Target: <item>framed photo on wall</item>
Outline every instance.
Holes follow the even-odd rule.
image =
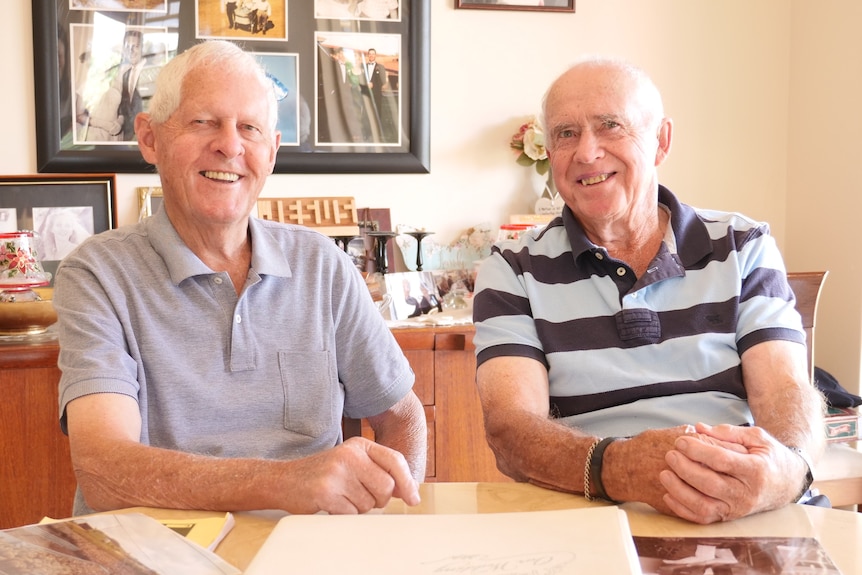
[[[515,10],[538,11],[561,12],[575,12],[575,0],[455,0],[456,9],[457,8],[496,10]]]
[[[0,234],[28,230],[36,232],[40,250],[40,258],[44,269],[54,277],[60,260],[88,237],[116,227],[116,183],[114,174],[54,174],[46,175],[0,176]]]
[[[285,136],[278,151],[274,173],[427,173],[430,168],[430,3],[424,0],[390,0],[383,2],[259,0],[256,4],[212,0],[32,0],[36,102],[37,168],[39,172],[76,172],[149,173],[155,170],[142,159],[132,125],[136,114],[147,109],[159,71],[173,57],[199,42],[215,39],[235,42],[254,54],[267,71],[279,100],[279,128]]]

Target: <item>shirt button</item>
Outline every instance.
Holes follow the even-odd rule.
[[[616,272],[618,276],[623,276],[626,274],[626,270],[624,267],[621,267],[617,268]]]
[[[603,254],[600,252],[595,252],[595,255],[596,259],[601,260],[603,260]]]
[[[213,281],[214,281],[215,284],[220,285],[223,283],[223,279],[220,277],[215,277]]]
[[[242,322],[242,319],[240,315],[238,314],[236,315],[235,316],[235,322],[238,324]]]

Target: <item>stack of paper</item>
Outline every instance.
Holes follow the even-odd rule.
[[[276,573],[312,573],[319,575],[353,573],[373,573],[377,575],[419,575],[437,573],[503,573],[510,575],[641,574],[625,513],[614,506],[571,510],[459,515],[382,515],[336,516],[324,515],[288,516],[280,520],[246,571],[246,575],[270,575]]]

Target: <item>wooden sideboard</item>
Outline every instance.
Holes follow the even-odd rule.
[[[58,384],[60,373],[57,364],[58,347],[54,338],[49,334],[24,341],[9,340],[0,342],[0,529],[37,522],[45,516],[64,517],[71,515],[75,486],[75,480],[70,461],[68,440],[58,427]]]
[[[58,428],[58,386],[60,371],[56,366],[58,351],[57,339],[50,333],[23,341],[10,340],[0,341],[0,529],[37,522],[44,516],[66,517],[71,515],[75,481],[70,462],[68,438]],[[493,456],[485,441],[482,416],[475,384],[475,362],[472,325],[459,327],[392,329],[416,374],[415,390],[425,406],[429,432],[428,481],[506,481],[505,477],[496,470]]]
[[[495,459],[485,440],[483,419],[475,382],[476,362],[473,341],[474,328],[471,324],[451,327],[396,328],[391,330],[416,374],[414,389],[424,406],[428,425],[428,461],[426,471],[426,482],[487,482],[512,481],[496,469]],[[373,439],[373,433],[364,421],[362,427],[362,435]]]

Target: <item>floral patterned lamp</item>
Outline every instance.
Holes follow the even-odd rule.
[[[33,301],[40,297],[31,288],[46,286],[50,283],[51,274],[44,271],[38,258],[35,233],[31,231],[20,231],[12,233],[0,233],[0,291],[0,302]]]
[[[543,129],[537,119],[533,117],[528,122],[521,125],[518,131],[512,137],[510,141],[510,147],[518,152],[516,162],[520,165],[528,167],[534,166],[538,176],[545,176],[540,196],[535,205],[535,213],[545,215],[557,215],[562,212],[563,203],[556,189],[550,168],[549,160],[545,146],[545,141]]]
[[[0,336],[13,336],[37,334],[45,331],[57,318],[51,301],[42,299],[41,294],[33,289],[49,285],[52,275],[44,271],[39,260],[37,247],[38,239],[33,231],[19,231],[10,233],[0,233]]]

